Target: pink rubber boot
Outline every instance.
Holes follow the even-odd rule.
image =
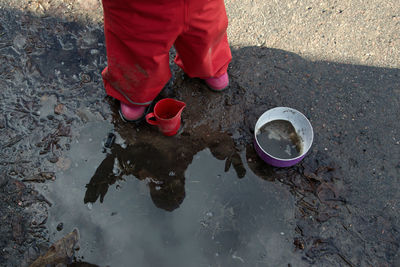
[[[129,105],[122,102],[120,102],[120,109],[119,111],[121,116],[123,120],[130,122],[137,122],[141,120],[144,116],[146,112],[147,108],[147,106],[143,106]]]
[[[211,77],[207,79],[205,79],[205,81],[209,88],[214,91],[221,91],[225,89],[229,84],[229,80],[227,72],[224,73],[224,74],[218,77]]]

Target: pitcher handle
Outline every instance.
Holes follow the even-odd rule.
[[[147,122],[148,123],[152,125],[158,125],[158,122],[156,120],[152,120],[150,119],[155,118],[155,116],[153,112],[150,113],[145,116],[145,118]]]

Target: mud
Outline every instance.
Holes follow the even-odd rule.
[[[106,64],[104,40],[101,24],[86,23],[83,17],[63,16],[50,6],[39,15],[27,12],[27,7],[12,8],[3,0],[0,11],[0,128],[1,144],[0,207],[2,222],[0,226],[0,261],[2,266],[26,266],[48,250],[51,244],[78,227],[82,242],[73,266],[123,266],[133,262],[141,267],[163,262],[167,266],[209,265],[235,266],[396,266],[399,262],[399,219],[400,125],[396,115],[400,101],[400,70],[326,62],[313,62],[286,51],[261,47],[232,48],[233,60],[229,70],[232,85],[222,94],[209,91],[201,80],[189,78],[172,65],[174,76],[158,98],[171,97],[183,100],[187,105],[183,113],[183,128],[177,137],[164,137],[154,128],[145,124],[138,126],[125,123],[118,117],[117,104],[104,93],[100,73]],[[270,167],[260,160],[252,147],[254,123],[264,111],[275,106],[288,106],[298,109],[310,119],[315,131],[314,145],[305,159],[294,167],[281,169]],[[108,149],[103,146],[110,131],[118,138]]]

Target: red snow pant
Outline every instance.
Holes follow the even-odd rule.
[[[223,0],[103,0],[104,18],[104,26],[107,55],[107,66],[102,73],[107,94],[128,104],[147,105],[156,97],[171,77],[171,72],[169,66],[169,51],[173,44],[177,52],[175,62],[188,76],[202,78],[217,77],[225,73],[231,60],[231,55],[226,32],[228,22]]]

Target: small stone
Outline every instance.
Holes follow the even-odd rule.
[[[87,74],[82,74],[81,77],[81,82],[84,83],[89,83],[91,81],[91,77]]]
[[[46,179],[47,180],[55,180],[55,173],[53,172],[42,172],[41,171],[40,176]]]
[[[13,42],[13,46],[18,49],[23,49],[25,46],[27,41],[26,37],[20,34],[19,34],[14,38]]]
[[[56,228],[58,232],[59,231],[63,230],[63,224],[61,221],[57,226]]]
[[[54,109],[54,113],[58,115],[62,114],[64,111],[64,106],[63,104],[59,104],[57,105],[56,105]]]
[[[111,148],[114,143],[116,138],[115,134],[111,133],[109,133],[104,144],[104,147],[107,148]]]

